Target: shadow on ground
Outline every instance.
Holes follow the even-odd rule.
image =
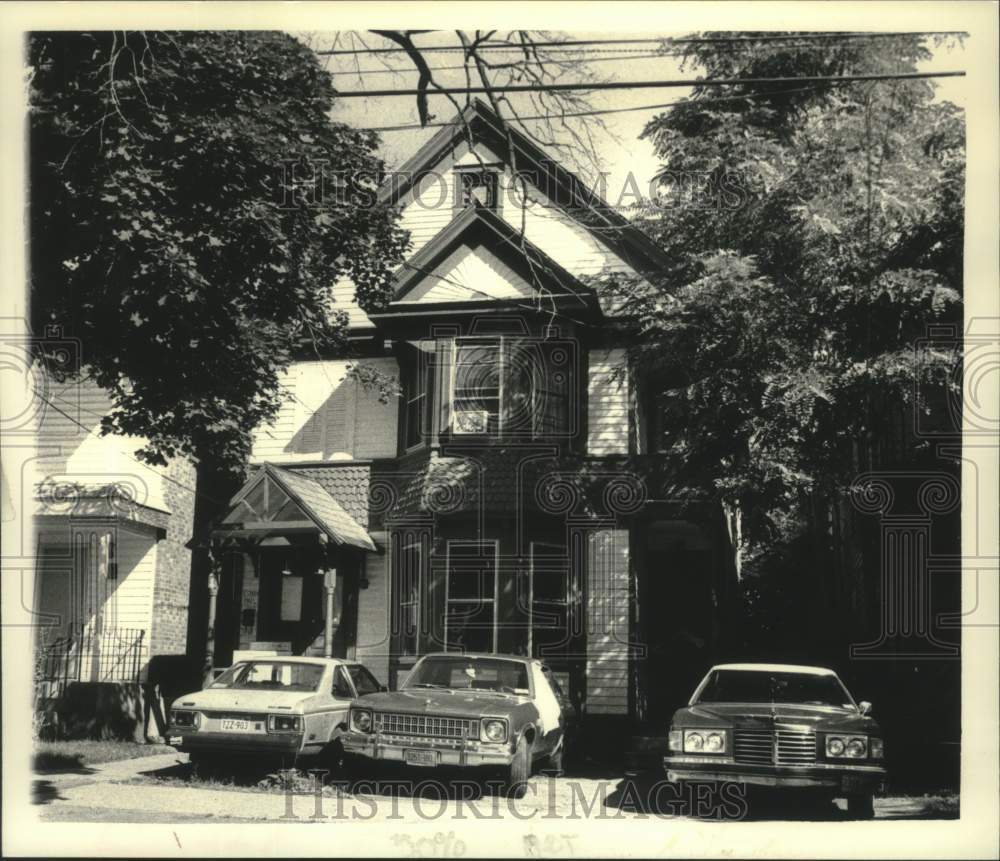
[[[64,796],[60,795],[58,787],[52,781],[46,780],[33,780],[31,790],[31,803],[35,805],[45,805],[55,801],[65,800]]]
[[[33,758],[33,771],[42,774],[93,774],[96,770],[83,764],[81,754],[66,754],[55,752],[44,751],[35,754]]]

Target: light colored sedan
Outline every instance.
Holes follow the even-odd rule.
[[[385,690],[363,664],[344,660],[307,657],[276,656],[247,659],[237,662],[201,691],[178,697],[171,708],[168,740],[170,744],[190,754],[192,761],[235,754],[253,754],[274,755],[291,762],[299,756],[324,753],[336,746],[345,728],[349,705],[360,696]]]

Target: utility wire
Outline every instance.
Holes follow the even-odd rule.
[[[335,98],[387,97],[429,95],[465,95],[495,93],[526,92],[591,91],[610,90],[753,85],[808,83],[834,83],[871,82],[893,80],[915,80],[932,78],[965,77],[965,71],[947,71],[865,75],[777,77],[719,79],[685,79],[650,81],[622,81],[579,83],[524,84],[464,87],[443,87],[432,90],[411,88],[398,90],[338,91]]]
[[[698,105],[774,96],[805,91],[816,87],[810,86],[752,93],[744,93],[698,100],[682,99],[669,102],[621,108],[598,109],[560,114],[544,114],[520,116],[519,121],[558,119],[663,109],[685,104]],[[363,127],[356,130],[377,132],[419,130],[425,128],[447,127],[458,125],[462,122],[456,119],[452,121],[432,123],[422,126],[418,123],[391,126],[371,127]]]
[[[510,42],[506,43],[489,42],[478,45],[476,51],[493,50],[522,52],[527,49],[544,48],[573,48],[585,46],[640,44],[702,44],[804,40],[869,39],[925,36],[966,35],[963,31],[896,31],[878,32],[847,31],[830,33],[801,33],[748,35],[728,37],[677,37],[550,41],[540,41],[523,44]],[[406,49],[399,47],[319,50],[316,54],[328,56],[404,53]],[[463,45],[439,45],[435,46],[414,46],[422,53],[466,51]]]

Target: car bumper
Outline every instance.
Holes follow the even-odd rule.
[[[190,753],[249,753],[282,755],[297,754],[303,750],[303,734],[253,733],[228,733],[205,731],[192,731],[175,727],[171,727],[167,737],[168,743],[182,751]]]
[[[407,751],[432,751],[436,753],[436,765],[456,767],[501,766],[510,764],[514,755],[507,743],[493,744],[472,740],[468,741],[364,734],[355,732],[349,732],[340,737],[344,750],[347,753],[376,760],[408,763]]]
[[[665,756],[663,762],[668,780],[672,782],[691,781],[731,782],[772,787],[805,787],[829,789],[846,793],[879,791],[884,787],[886,769],[878,765],[816,763],[804,766],[784,766],[750,765],[693,756]]]

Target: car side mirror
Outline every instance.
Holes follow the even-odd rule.
[[[872,704],[867,701],[862,701],[858,703],[859,710],[861,715],[866,716],[870,714],[872,710]]]

